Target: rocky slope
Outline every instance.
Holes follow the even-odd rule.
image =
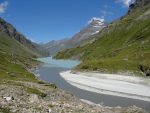
[[[69,39],[65,39],[57,41],[52,41],[48,43],[43,45],[43,47],[47,48],[48,52],[49,50],[50,55],[53,55],[60,51],[62,51],[62,50],[75,47],[80,46],[90,41],[94,40],[95,37],[93,36],[95,35],[101,31],[106,25],[106,23],[104,23],[102,19],[92,18],[88,23],[88,25],[84,27],[84,28],[79,31],[81,32],[76,33],[73,37]]]
[[[53,85],[48,84],[41,82],[36,83],[16,81],[1,81],[0,84],[0,91],[1,89],[0,96],[0,113],[102,113],[148,113],[142,109],[135,106],[132,106],[127,108],[115,107],[116,108],[108,107],[106,105],[106,107],[99,105],[89,105],[85,103],[82,102],[78,99],[72,95],[57,88]]]
[[[113,73],[122,72],[130,72],[135,74],[146,75],[150,75],[150,22],[150,1],[148,0],[136,0],[134,4],[131,4],[128,13],[124,16],[122,17],[118,20],[111,23],[105,28],[97,35],[97,40],[90,44],[81,47],[69,49],[64,51],[57,54],[55,58],[65,58],[63,59],[70,58],[78,58],[82,60],[83,61],[77,68],[77,69],[84,70],[91,70],[105,72]]]

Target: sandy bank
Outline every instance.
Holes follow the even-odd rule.
[[[66,72],[61,72],[60,74],[66,81],[72,85],[77,87],[81,89],[87,90],[89,91],[98,93],[103,94],[118,96],[130,98],[137,99],[141,100],[148,101],[150,102],[150,86],[149,77],[148,79],[139,77],[132,76],[128,76],[111,74],[107,74],[93,73],[83,72],[71,73],[71,71],[64,71]]]

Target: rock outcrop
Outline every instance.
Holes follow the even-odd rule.
[[[133,9],[138,7],[139,8],[143,8],[145,6],[150,4],[150,0],[136,0],[134,3],[129,6],[129,11],[130,13]]]
[[[143,65],[139,65],[140,72],[141,70],[146,76],[150,76],[150,68],[148,68],[148,67]]]

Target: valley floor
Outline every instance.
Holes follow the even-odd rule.
[[[118,96],[130,98],[142,100],[150,102],[150,78],[146,78],[133,76],[117,75],[113,74],[104,74],[88,72],[78,72],[64,71],[66,72],[61,72],[60,75],[68,82],[72,85],[77,87],[81,89],[87,90],[89,91],[98,93],[103,94]]]

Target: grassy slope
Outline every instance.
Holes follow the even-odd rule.
[[[36,64],[38,62],[36,62],[32,59],[31,58],[35,56],[30,50],[18,42],[14,39],[9,37],[5,34],[1,32],[0,33],[0,79],[1,77],[0,81],[6,80],[10,80],[31,81],[36,81],[35,77],[26,70],[25,71],[25,67],[29,67],[30,68],[31,66]]]
[[[135,72],[139,71],[138,67],[140,63],[141,64],[145,66],[150,67],[150,20],[149,18],[141,19],[136,19],[140,16],[148,9],[146,8],[142,10],[138,8],[134,9],[134,13],[130,13],[132,14],[126,16],[122,19],[109,25],[109,26],[100,33],[102,34],[98,36],[96,41],[91,44],[88,44],[82,47],[75,48],[69,49],[59,53],[54,57],[57,58],[65,58],[63,59],[70,58],[76,58],[80,57],[82,59],[83,63],[82,63],[76,68],[79,69],[96,70],[113,72],[124,71],[128,71]]]

